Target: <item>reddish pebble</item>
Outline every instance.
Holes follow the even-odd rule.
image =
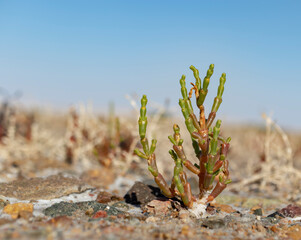
[[[288,206],[280,210],[279,213],[281,214],[285,217],[289,217],[293,218],[296,217],[301,216],[301,207],[297,205],[289,204]]]
[[[275,233],[279,232],[279,228],[277,228],[274,224],[270,229]]]
[[[102,218],[108,217],[107,216],[107,212],[102,210],[101,210],[97,212],[96,212],[93,217],[93,219]]]

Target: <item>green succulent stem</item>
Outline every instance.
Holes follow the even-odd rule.
[[[157,140],[156,139],[152,139],[151,147],[149,153],[152,154],[153,154],[156,148]]]
[[[175,196],[174,194],[168,186],[165,180],[161,174],[159,173],[156,162],[156,157],[154,153],[154,152],[156,148],[157,140],[152,138],[151,145],[149,148],[149,143],[146,137],[147,119],[146,114],[147,110],[146,108],[147,102],[147,98],[145,94],[141,99],[141,103],[140,114],[138,121],[139,130],[140,142],[142,146],[143,150],[143,152],[142,153],[139,149],[135,149],[134,152],[136,154],[140,157],[146,159],[147,159],[148,167],[149,172],[153,175],[155,181],[165,196],[171,198]]]
[[[214,71],[214,64],[211,64],[208,69],[207,74],[203,81],[203,86],[201,90],[200,89],[200,94],[198,99],[197,101],[197,105],[199,106],[203,105],[204,102],[208,92],[208,88],[210,81],[210,79]]]
[[[192,196],[189,183],[187,181],[186,175],[184,171],[183,170],[183,165],[181,160],[173,150],[171,150],[170,153],[175,162],[174,172],[173,181],[175,184],[182,200],[185,205],[188,206],[192,206],[191,197]]]
[[[199,70],[197,69],[192,65],[191,64],[190,68],[193,72],[193,74],[196,80],[195,85],[196,85],[198,90],[200,91],[201,89],[201,80],[199,76]]]
[[[149,157],[147,156],[138,149],[135,149],[134,152],[135,154],[142,158],[146,159]]]
[[[140,115],[138,120],[140,141],[143,151],[135,149],[135,154],[147,160],[149,172],[153,175],[155,181],[164,195],[170,198],[176,196],[180,196],[185,206],[189,208],[193,206],[195,199],[191,192],[191,188],[184,170],[188,170],[199,177],[199,197],[202,198],[207,191],[212,191],[206,201],[211,201],[219,195],[227,186],[231,181],[228,168],[229,162],[227,159],[231,138],[224,139],[220,134],[221,128],[221,120],[217,120],[214,126],[215,118],[221,104],[226,80],[226,73],[221,75],[216,97],[214,99],[211,111],[206,119],[204,103],[208,92],[209,83],[214,71],[214,66],[212,63],[202,81],[198,69],[191,65],[190,68],[195,79],[195,84],[191,82],[192,86],[189,95],[186,86],[186,76],[183,74],[180,80],[181,96],[179,103],[185,122],[186,127],[190,135],[192,141],[192,145],[199,163],[194,163],[187,159],[184,149],[183,140],[180,134],[180,127],[174,123],[173,128],[173,135],[167,136],[173,146],[169,152],[174,163],[174,168],[171,186],[169,187],[157,168],[155,151],[157,143],[157,139],[152,139],[150,145],[146,137],[147,121],[146,113],[147,97],[143,94],[141,101]],[[199,114],[195,114],[192,106],[191,99],[194,92]],[[214,180],[218,176],[219,180],[216,184]]]
[[[222,102],[222,97],[224,90],[224,85],[226,81],[226,75],[227,74],[223,73],[220,79],[220,84],[218,88],[217,95],[214,100],[214,102],[212,106],[211,112],[215,112],[215,114],[218,110]]]
[[[146,111],[147,98],[144,94],[141,100],[140,116],[138,121],[139,127],[139,131],[140,139],[144,139],[146,134],[147,120],[146,113],[147,109]]]
[[[181,91],[183,99],[185,104],[185,108],[187,109],[188,113],[189,114],[193,113],[193,110],[191,102],[188,96],[186,85],[185,78],[186,78],[185,75],[182,75],[182,78],[180,79]]]
[[[195,131],[196,131],[196,127],[195,129],[192,118],[190,117],[190,113],[187,107],[186,106],[185,100],[184,99],[180,99],[179,102],[180,108],[181,106],[182,113],[184,117],[185,121],[185,124],[187,128],[190,133],[190,134]]]
[[[148,157],[150,154],[148,140],[146,138],[142,138],[140,142],[141,142],[144,152]]]
[[[226,185],[231,183],[233,181],[230,179],[226,180],[225,183]]]

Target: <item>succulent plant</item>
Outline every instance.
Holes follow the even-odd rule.
[[[185,79],[185,75],[182,75],[180,82],[182,98],[178,99],[185,121],[186,127],[190,134],[194,151],[199,163],[195,165],[186,157],[183,146],[183,140],[180,134],[180,129],[178,125],[174,124],[173,129],[174,134],[168,137],[173,146],[169,152],[175,164],[174,169],[174,173],[170,188],[164,178],[158,171],[155,152],[157,140],[152,138],[150,145],[146,137],[147,121],[146,112],[147,98],[144,94],[141,100],[140,116],[138,121],[140,140],[143,150],[135,149],[135,153],[142,158],[146,159],[148,164],[148,169],[153,176],[155,181],[165,196],[169,198],[179,196],[187,207],[191,208],[194,202],[205,197],[207,202],[211,201],[221,193],[231,181],[229,175],[227,155],[230,145],[231,138],[224,139],[220,134],[221,120],[217,120],[214,127],[212,127],[217,112],[222,102],[222,97],[226,80],[226,73],[222,74],[216,97],[215,96],[211,111],[206,119],[205,114],[204,102],[208,91],[209,82],[214,70],[214,65],[211,64],[203,81],[203,85],[198,70],[194,66],[190,66],[195,78],[195,83],[191,83],[192,87],[188,94]],[[184,170],[184,167],[199,177],[199,196],[194,196],[191,191],[191,188]],[[191,101],[193,92],[195,93],[196,105],[199,110],[199,117],[195,116]],[[206,193],[212,191],[207,198]],[[218,179],[215,185],[215,179]]]

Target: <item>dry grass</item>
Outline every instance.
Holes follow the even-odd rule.
[[[293,151],[288,135],[283,131],[281,127],[274,122],[271,118],[264,114],[262,116],[265,121],[266,125],[264,141],[262,141],[263,147],[264,148],[263,152],[260,156],[260,162],[257,164],[248,164],[249,174],[243,179],[236,184],[232,185],[232,188],[241,189],[250,188],[251,184],[256,184],[259,190],[263,192],[267,190],[285,194],[285,195],[295,193],[299,196],[300,195],[301,179],[301,171],[296,166],[295,161],[300,161],[300,159],[294,158]],[[268,188],[272,186],[272,190]]]

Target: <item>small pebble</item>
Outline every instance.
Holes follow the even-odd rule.
[[[102,218],[108,217],[107,216],[107,212],[102,210],[101,210],[97,212],[96,212],[93,217],[93,219]]]
[[[33,204],[29,203],[17,203],[13,204],[9,204],[4,207],[3,212],[10,215],[14,219],[16,219],[20,217],[24,217],[27,219],[32,215],[33,209]]]
[[[149,217],[144,221],[147,223],[152,223],[159,222],[160,218],[152,216],[150,217]]]

